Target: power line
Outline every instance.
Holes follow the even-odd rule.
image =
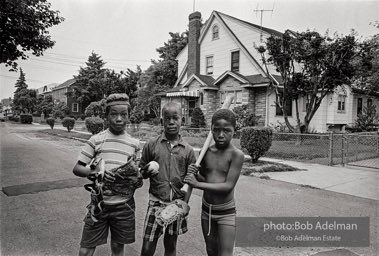
[[[47,81],[37,80],[26,78],[26,81],[40,82],[45,83],[55,83],[57,82]],[[2,77],[16,79],[20,78],[19,77],[15,77],[4,75],[0,75]]]

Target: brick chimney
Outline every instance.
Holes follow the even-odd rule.
[[[199,12],[194,12],[189,15],[189,25],[188,46],[188,77],[193,74],[199,74],[200,70],[200,46],[198,42],[200,36],[201,22],[201,13]]]

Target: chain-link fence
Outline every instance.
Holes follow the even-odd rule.
[[[371,163],[367,160],[367,166],[379,168],[377,165],[379,156],[379,137],[378,133],[362,133],[340,134],[335,133],[321,134],[308,134],[282,133],[274,132],[272,144],[269,150],[265,155],[265,157],[314,163],[328,165],[345,164],[367,159],[372,159]],[[181,127],[181,136],[193,147],[201,148],[209,132],[209,128],[199,128]],[[135,137],[145,141],[158,135],[163,131],[163,127],[159,126],[154,126],[145,124],[139,125],[129,124],[127,128],[128,133]],[[238,136],[231,141],[236,147],[241,148]]]

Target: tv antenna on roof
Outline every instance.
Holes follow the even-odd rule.
[[[260,42],[264,41],[262,40],[262,29],[263,13],[266,12],[271,12],[271,16],[274,10],[274,4],[272,8],[273,9],[258,9],[259,5],[258,4],[255,10],[252,10],[258,14],[259,12],[260,16]]]

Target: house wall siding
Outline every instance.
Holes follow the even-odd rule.
[[[206,75],[206,56],[213,56],[213,77],[216,78],[226,71],[231,69],[231,52],[235,50],[240,50],[240,69],[239,73],[244,74],[257,74],[258,72],[245,55],[236,43],[227,32],[220,22],[214,19],[209,30],[208,30],[201,43],[200,48],[200,74]],[[212,40],[212,28],[216,23],[219,27],[219,39]]]

